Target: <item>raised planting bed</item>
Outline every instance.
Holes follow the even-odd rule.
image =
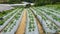
[[[22,14],[21,16],[22,12],[22,10],[19,10],[16,15],[12,18],[5,28],[3,29],[2,34],[14,34],[16,31],[20,22],[22,17],[21,18]]]
[[[52,11],[45,8],[38,8],[41,9],[42,11],[44,11],[44,12],[48,12],[58,17],[60,17],[60,15],[59,15],[60,13],[57,11],[56,13],[55,11]],[[58,13],[57,12],[58,12]]]
[[[27,21],[26,30],[25,34],[34,34],[32,33],[36,34],[39,34],[37,25],[36,20],[33,14],[30,9],[26,9],[28,10],[27,14],[28,13],[27,17]]]
[[[37,17],[40,17],[40,18],[38,18],[43,26],[43,27],[46,33],[47,34],[49,33],[52,34],[52,33],[56,33],[57,29],[59,29],[59,27],[54,24],[55,23],[45,16],[42,12],[44,11],[38,10],[38,9],[34,8],[35,11],[36,11]],[[33,10],[32,10],[33,11]],[[39,16],[38,16],[39,15]],[[41,19],[42,18],[42,19]]]
[[[45,13],[44,11],[36,9],[37,8],[33,8],[43,14],[49,19],[55,23],[58,27],[60,27],[59,23],[60,25],[60,23],[54,19],[50,16]]]
[[[17,9],[18,10],[20,9],[18,8],[16,9],[4,16],[2,17],[5,18],[6,18],[12,14],[16,13]]]
[[[50,16],[55,20],[59,22],[60,22],[60,16],[56,15],[53,14],[47,11],[42,9],[42,11],[43,11],[48,15]]]
[[[60,14],[60,10],[56,10],[51,8],[46,7],[42,7],[45,9],[50,11],[51,12],[55,13]],[[40,6],[40,8],[41,8],[41,7]]]
[[[1,18],[3,18],[3,20],[0,20],[0,25],[3,25],[5,21],[6,21],[13,15],[14,15],[15,12],[16,14],[17,9],[13,10],[15,11],[9,13]]]
[[[16,14],[20,12],[22,9],[19,10],[14,14],[7,20],[5,21],[3,25],[0,26],[0,31],[12,20]]]

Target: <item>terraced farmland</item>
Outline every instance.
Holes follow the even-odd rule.
[[[60,34],[60,10],[56,9],[55,7],[53,8],[50,6],[45,6],[41,7],[37,7],[23,8],[17,8],[13,10],[10,10],[10,12],[8,11],[9,12],[5,11],[6,13],[7,14],[3,14],[1,11],[0,15],[1,13],[0,18],[0,34]],[[50,8],[49,9],[49,7],[50,7]]]

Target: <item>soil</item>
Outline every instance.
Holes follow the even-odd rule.
[[[16,30],[16,34],[24,34],[26,25],[26,9],[24,9],[24,12],[21,23],[20,24],[17,31]]]

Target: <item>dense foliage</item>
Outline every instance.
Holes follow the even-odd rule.
[[[35,3],[36,6],[48,4],[53,4],[60,3],[60,0],[6,0],[3,2],[11,3],[9,4],[13,3],[11,4],[17,3],[21,3],[23,1],[34,3]],[[1,2],[1,1],[0,0],[0,2]]]
[[[52,4],[60,3],[60,0],[35,0],[35,5],[38,6],[40,5],[41,7],[41,5]]]
[[[21,3],[21,0],[9,0],[8,4],[9,2],[10,4],[13,3]]]

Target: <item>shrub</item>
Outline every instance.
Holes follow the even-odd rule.
[[[28,4],[24,7],[27,8],[31,7],[31,4]]]

